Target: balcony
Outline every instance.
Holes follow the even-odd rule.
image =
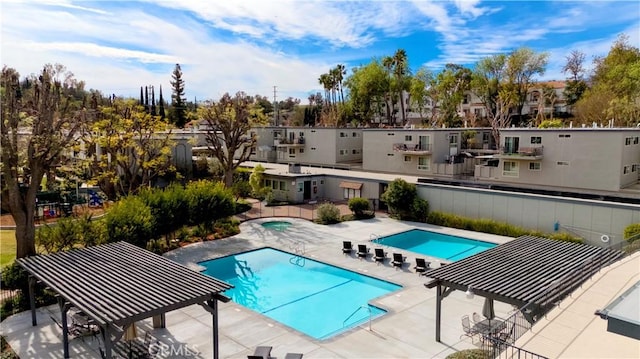
[[[274,142],[274,146],[284,148],[297,148],[304,147],[305,143],[305,139],[303,137],[299,137],[292,140],[291,139],[283,138],[275,139]]]
[[[431,155],[431,144],[413,144],[397,143],[393,145],[393,150],[405,155],[414,155],[418,156],[425,155]]]
[[[503,159],[520,160],[530,161],[539,160],[543,159],[543,147],[542,146],[538,147],[522,147],[518,148],[500,147],[500,153],[495,156]]]

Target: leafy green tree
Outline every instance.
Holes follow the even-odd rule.
[[[226,92],[218,102],[208,102],[199,109],[199,114],[208,124],[205,137],[209,150],[218,161],[224,173],[224,182],[227,187],[231,187],[233,183],[233,174],[240,164],[248,160],[257,142],[256,134],[249,131],[252,127],[267,122],[261,108],[252,103],[247,95],[243,92],[238,92],[233,98]]]
[[[469,90],[471,79],[471,70],[455,64],[447,64],[443,70],[437,74],[433,84],[437,95],[439,110],[440,123],[444,124],[449,127],[460,127],[462,124],[462,120],[459,114],[459,107],[463,100],[465,91]]]
[[[521,47],[511,52],[507,58],[506,69],[506,77],[508,90],[512,92],[514,100],[513,105],[516,107],[518,116],[522,116],[522,111],[530,89],[535,83],[534,76],[539,75],[544,75],[548,61],[548,53],[535,53],[532,49],[525,47]]]
[[[36,254],[35,241],[35,219],[36,195],[45,174],[49,173],[64,160],[64,152],[76,145],[77,134],[81,124],[89,120],[93,114],[83,106],[86,93],[82,88],[83,83],[74,79],[73,75],[62,65],[45,65],[39,76],[32,76],[29,80],[28,85],[23,87],[20,83],[19,73],[14,69],[4,66],[0,80],[1,90],[1,112],[2,208],[11,214],[16,224],[17,259]]]
[[[626,126],[633,126],[637,123],[640,116],[640,49],[629,44],[627,35],[621,35],[612,46],[607,56],[594,59],[595,70],[591,80],[592,87],[586,91],[581,99],[576,105],[577,115],[583,120],[592,120],[596,122],[600,122],[605,119],[613,119],[619,124]],[[600,107],[599,119],[595,118]],[[604,105],[601,107],[597,104]]]
[[[400,178],[398,178],[390,183],[386,191],[382,194],[381,198],[386,204],[390,210],[391,214],[398,217],[400,219],[407,219],[412,218],[412,208],[414,201],[417,196],[417,189],[415,184],[411,184]]]
[[[431,102],[435,103],[437,99],[433,92],[434,87],[433,86],[434,76],[432,72],[425,67],[421,67],[411,79],[409,92],[410,94],[411,102],[421,117],[423,123],[430,123],[435,118],[436,110],[436,105],[432,106],[432,111],[429,113],[424,112]]]
[[[271,190],[271,188],[263,185],[264,174],[265,168],[261,164],[257,164],[254,168],[250,176],[249,182],[252,191],[252,195],[256,198],[260,199],[264,199]]]
[[[171,150],[173,146],[169,125],[157,116],[153,116],[145,112],[143,107],[137,106],[134,100],[125,100],[116,98],[107,106],[101,106],[99,115],[96,121],[89,123],[83,139],[87,148],[91,149],[88,158],[88,162],[102,191],[111,199],[136,193],[140,188],[150,186],[155,178],[175,173],[175,168],[171,162]]]
[[[170,122],[179,128],[183,128],[187,120],[187,111],[185,93],[185,83],[182,77],[182,71],[180,65],[176,64],[172,74],[172,81],[170,82],[172,86],[172,91],[170,112],[169,116]]]
[[[370,122],[374,114],[381,114],[381,105],[385,103],[385,97],[390,85],[389,79],[380,61],[374,59],[368,64],[354,69],[352,75],[345,80],[345,85],[349,90],[350,99],[355,113],[363,122]]]

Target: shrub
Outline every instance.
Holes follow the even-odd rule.
[[[426,222],[430,224],[479,232],[499,235],[511,237],[519,237],[525,235],[532,235],[557,240],[576,243],[583,243],[582,239],[573,236],[568,233],[556,233],[550,234],[529,230],[502,222],[498,222],[491,219],[475,219],[467,218],[453,214],[435,211],[433,211],[428,214]]]
[[[184,187],[175,184],[163,189],[154,189],[141,191],[139,196],[150,209],[155,220],[155,224],[152,237],[159,238],[160,236],[169,234],[186,224],[188,219],[184,214],[188,209],[188,203],[186,197]]]
[[[365,212],[370,210],[370,205],[368,200],[364,198],[358,197],[354,197],[356,198],[351,198],[348,203],[348,205],[349,209],[353,212],[356,219],[358,219],[364,217]]]
[[[155,224],[155,220],[149,207],[140,198],[131,196],[117,202],[105,216],[105,221],[107,232],[109,242],[126,241],[140,247],[145,248],[148,240],[152,239],[153,231]]]
[[[630,243],[631,243],[637,240],[640,240],[640,223],[636,223],[628,226],[624,229],[624,239]]]
[[[414,199],[417,198],[417,187],[413,184],[411,184],[402,179],[396,179],[390,183],[388,189],[382,194],[381,199],[386,203],[389,208],[391,215],[399,219],[413,219],[412,208],[414,203]]]
[[[317,207],[318,221],[322,224],[332,224],[340,222],[340,211],[337,206],[332,203],[323,203]]]
[[[4,301],[0,307],[0,321],[4,320],[7,316],[30,309],[28,293],[29,293],[28,277],[27,273],[16,261],[2,270],[2,288],[7,289],[18,290],[17,294],[11,298]],[[50,291],[46,290],[44,284],[36,283],[35,288],[35,294],[36,306],[40,306],[52,304],[57,301],[55,297]]]
[[[486,353],[481,349],[466,349],[448,355],[445,359],[483,359],[488,357],[492,357],[492,353]]]
[[[424,222],[426,219],[428,214],[428,210],[429,206],[427,201],[418,197],[415,197],[412,204],[411,209],[411,216],[414,221]]]
[[[61,251],[65,251],[73,248],[79,241],[79,234],[80,232],[76,220],[70,217],[57,219],[56,223],[51,225],[47,224],[38,228],[36,231],[36,244],[48,253],[53,253]]]
[[[255,198],[262,200],[271,192],[271,188],[263,186],[263,181],[265,168],[259,164],[255,166],[249,178],[249,183],[251,187],[251,191],[252,191],[251,195]]]
[[[241,198],[245,198],[250,196],[252,192],[252,188],[249,182],[247,181],[240,181],[233,183],[233,184],[231,188],[232,192],[236,199],[237,200]]]
[[[217,220],[223,218],[233,215],[235,212],[235,201],[230,190],[225,188],[223,183],[220,182],[200,181],[189,183],[186,188],[185,193],[188,203],[188,209],[190,224],[195,225],[206,222],[211,224]]]

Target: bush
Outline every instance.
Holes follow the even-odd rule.
[[[188,219],[184,215],[188,210],[188,203],[186,199],[185,191],[183,187],[179,185],[172,185],[164,189],[153,189],[141,191],[139,196],[150,209],[155,221],[152,238],[157,238],[171,233],[186,224]]]
[[[549,234],[537,231],[528,230],[520,227],[497,221],[490,219],[475,219],[467,218],[453,214],[435,211],[431,211],[427,217],[426,222],[430,224],[479,232],[499,235],[511,237],[519,237],[525,235],[531,235],[556,240],[577,243],[583,243],[582,239],[573,236],[568,233],[557,233]]]
[[[410,220],[414,219],[413,211],[414,201],[417,197],[417,186],[409,183],[402,179],[396,179],[390,183],[388,189],[382,194],[381,198],[388,206],[392,216],[402,220],[406,219]]]
[[[124,199],[116,203],[105,216],[105,221],[107,232],[109,242],[126,241],[140,247],[145,248],[148,240],[153,239],[155,220],[149,207],[140,198],[131,196]]]
[[[0,321],[13,314],[27,310],[30,308],[28,293],[29,293],[28,276],[27,272],[16,262],[4,268],[2,272],[2,289],[18,290],[17,294],[11,298],[3,302],[0,308]],[[40,306],[52,304],[57,301],[55,297],[52,293],[45,289],[45,285],[36,283],[35,288],[35,294],[36,306]]]
[[[427,219],[428,211],[429,206],[427,201],[418,197],[415,197],[412,204],[411,209],[411,216],[414,221],[423,222]]]
[[[354,197],[356,198],[351,198],[348,203],[348,207],[353,213],[356,219],[358,219],[364,217],[365,212],[366,212],[370,210],[370,205],[368,200],[364,198],[358,197]]]
[[[481,349],[466,349],[451,354],[446,357],[446,359],[482,359],[492,357],[492,353],[486,353]]]
[[[624,229],[624,239],[630,243],[631,243],[637,240],[640,240],[640,223],[636,223],[628,226]]]
[[[35,236],[37,246],[44,248],[47,253],[53,253],[61,251],[65,251],[73,248],[79,241],[79,234],[80,232],[76,220],[70,217],[57,219],[56,223],[51,225],[47,224],[38,228],[37,228]]]
[[[216,183],[208,181],[198,181],[188,184],[185,191],[188,204],[188,211],[190,224],[195,225],[205,222],[211,224],[217,220],[235,214],[235,201],[230,190],[225,188],[223,183],[218,182]]]
[[[318,222],[322,224],[332,224],[340,222],[340,211],[337,206],[332,203],[324,203],[319,205],[317,209],[318,218]]]

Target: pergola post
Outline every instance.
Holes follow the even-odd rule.
[[[104,345],[104,354],[105,358],[110,358],[112,357],[111,352],[112,354],[112,346],[111,335],[109,329],[109,325],[105,325],[100,327]]]
[[[67,317],[67,312],[70,306],[66,302],[64,298],[60,296],[57,297],[59,308],[60,308],[62,328],[63,334],[63,338],[64,358],[67,359],[70,357],[69,352],[69,335]]]
[[[153,328],[155,329],[162,328],[166,328],[166,313],[163,313],[152,317]]]
[[[33,275],[29,275],[28,278],[28,285],[29,295],[30,305],[32,320],[32,326],[37,326],[36,308],[35,297],[35,289],[36,279]]]
[[[441,310],[442,305],[441,305],[443,297],[442,296],[442,288],[440,283],[439,282],[436,288],[436,312],[435,325],[436,323],[435,338],[436,342],[441,342]]]
[[[213,328],[212,326],[213,331],[212,336],[213,334],[213,359],[219,359],[219,347],[218,342],[219,338],[218,331],[218,307],[217,303],[218,301],[214,299],[214,300],[209,301],[209,305],[212,309],[212,322]]]

